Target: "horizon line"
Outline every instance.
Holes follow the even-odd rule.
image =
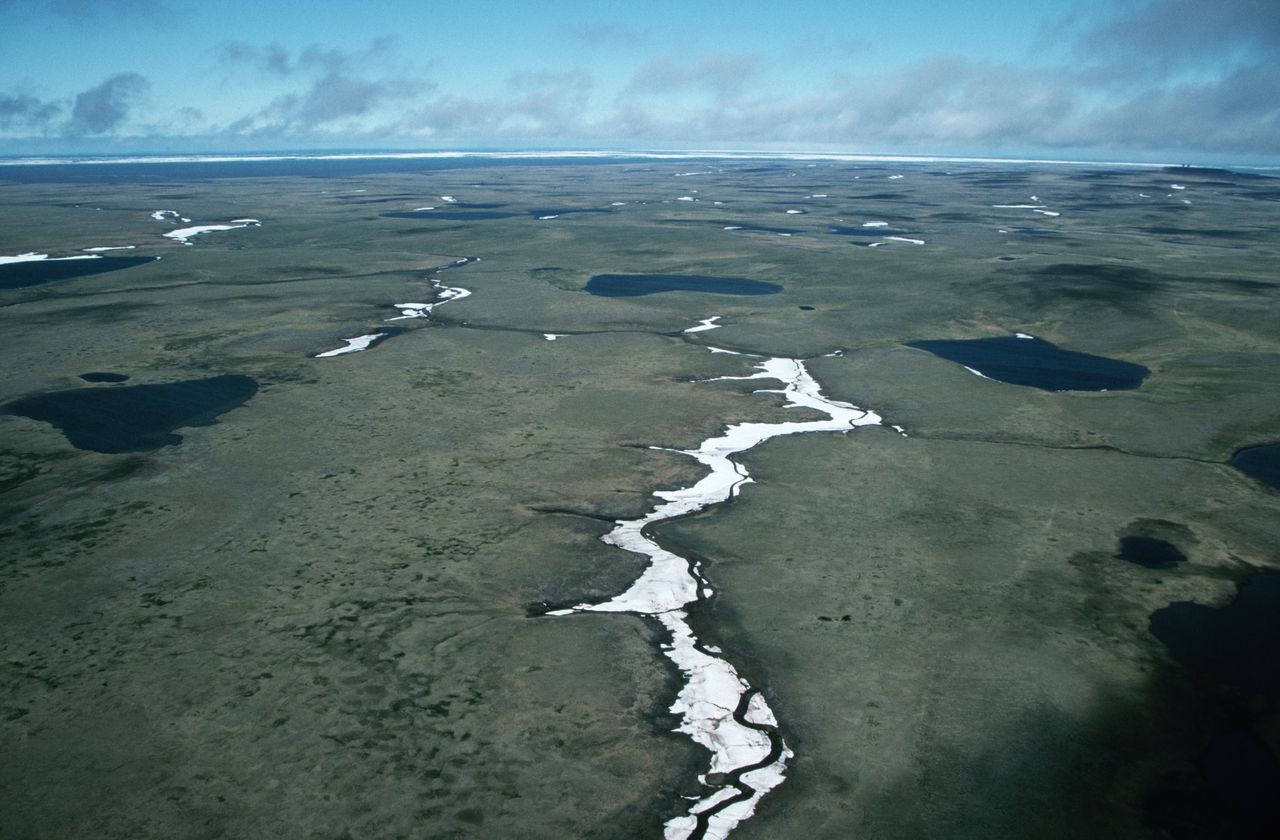
[[[898,163],[994,163],[1030,165],[1113,166],[1152,168],[1211,168],[1191,164],[1166,162],[926,154],[920,155],[830,152],[794,150],[781,151],[755,150],[662,149],[616,150],[601,149],[525,150],[490,150],[468,149],[422,151],[349,151],[210,153],[173,154],[165,153],[140,153],[113,155],[46,155],[0,156],[0,166],[86,165],[168,163],[220,163],[325,160],[391,160],[485,158],[501,159],[622,158],[664,160],[695,159],[824,161]],[[1243,168],[1266,168],[1239,164]]]

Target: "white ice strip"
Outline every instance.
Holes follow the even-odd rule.
[[[548,215],[544,215],[537,217],[539,221],[540,220],[550,220],[554,219],[559,218],[559,214],[550,214]]]
[[[804,214],[806,211],[799,209],[787,209],[785,212],[790,215]]]
[[[451,195],[442,195],[440,197],[441,201],[448,203],[456,203],[457,199]]]
[[[723,326],[716,323],[722,316],[714,316],[699,321],[698,325],[683,330],[684,333],[695,333],[715,329]]]
[[[151,213],[150,217],[155,220],[160,221],[170,220],[185,223],[189,223],[191,219],[183,217],[175,210],[159,210]]]
[[[100,259],[101,257],[97,255],[78,255],[63,257],[57,257],[51,258],[47,254],[35,252],[27,252],[13,256],[0,256],[0,264],[6,264],[37,261],[58,261],[75,260]]]
[[[770,358],[755,365],[755,374],[718,377],[712,381],[777,380],[783,388],[756,392],[782,394],[788,407],[808,408],[826,415],[826,419],[770,423],[743,423],[727,426],[722,434],[704,440],[697,449],[680,451],[707,467],[710,472],[690,487],[653,493],[663,501],[641,519],[618,521],[602,541],[649,558],[649,565],[632,587],[608,601],[554,611],[551,615],[593,612],[630,612],[656,618],[670,634],[671,642],[662,649],[687,680],[670,710],[682,717],[678,730],[711,752],[710,768],[701,778],[710,789],[689,808],[689,814],[667,822],[664,833],[667,840],[684,840],[697,829],[697,814],[709,814],[705,837],[721,840],[753,813],[762,796],[782,783],[791,751],[782,745],[776,760],[738,776],[738,783],[751,792],[743,801],[723,805],[737,795],[738,785],[722,783],[713,787],[706,781],[708,774],[725,774],[766,761],[775,746],[770,734],[735,720],[733,713],[751,689],[731,665],[697,642],[684,608],[711,593],[688,560],[661,547],[643,532],[652,524],[690,514],[731,498],[750,479],[746,469],[732,457],[777,436],[818,431],[846,432],[855,427],[882,424],[880,415],[825,396],[800,359]],[[775,716],[762,696],[753,693],[743,719],[756,726],[777,726]]]
[[[990,377],[971,367],[963,366],[965,370],[981,378],[993,381],[992,377]]]
[[[1043,208],[1044,205],[1040,204],[997,204],[990,207],[1001,209],[1036,209]]]
[[[388,334],[386,333],[373,333],[346,339],[346,346],[317,354],[314,358],[322,358],[338,356],[361,351],[367,349],[372,343]]]
[[[1033,212],[1047,216],[1054,217],[1060,216],[1062,214],[1060,212],[1043,209],[1035,208]]]
[[[438,279],[434,277],[430,281],[437,299],[431,303],[421,303],[411,302],[394,305],[402,314],[384,320],[388,322],[414,318],[427,318],[436,307],[450,301],[468,297],[472,292],[463,288],[446,286]],[[315,358],[324,358],[362,351],[368,348],[372,342],[388,334],[375,333],[345,340],[349,343],[343,347],[316,355]],[[456,260],[452,265],[443,268],[464,265],[474,259],[465,257]]]
[[[1032,335],[1020,332],[1016,332],[1015,337],[1019,339],[1035,339]]]
[[[1174,190],[1185,190],[1186,188],[1184,185],[1172,184],[1170,188]]]
[[[810,198],[825,198],[829,197],[828,194],[812,194],[807,197]]]
[[[431,303],[407,303],[395,304],[396,308],[400,310],[401,314],[387,319],[388,322],[414,318],[427,318],[435,308],[450,301],[464,298],[470,295],[471,291],[464,288],[445,286],[440,280],[433,277],[431,281],[432,288],[436,295],[436,300]],[[468,261],[464,259],[459,261],[455,265]]]
[[[610,206],[615,206],[613,207],[621,206],[625,206],[628,202],[620,201],[614,201],[616,202],[611,202]]]
[[[862,224],[862,227],[867,228],[872,228],[887,227],[889,222],[884,221],[870,221]]]
[[[123,246],[100,246],[81,249],[84,251],[92,253],[95,252],[101,252],[121,250],[129,250],[137,248],[133,245],[127,245]]]
[[[922,245],[926,244],[924,240],[905,237],[897,236],[888,236],[883,238],[887,240],[900,241],[918,245]]]
[[[413,208],[410,212],[418,212],[431,211],[436,209],[435,206],[424,206],[422,207]]]
[[[888,179],[892,180],[901,179],[905,177],[905,176],[901,174],[889,175]]]
[[[211,225],[202,225],[176,229],[163,234],[166,238],[170,238],[180,242],[185,245],[193,244],[188,240],[194,237],[205,233],[260,226],[260,222],[255,219],[243,218],[232,220],[229,224]]]
[[[727,231],[741,230],[743,228],[740,226],[725,226],[723,229]]]
[[[550,341],[554,341],[560,338],[567,337],[568,334],[545,333],[543,336],[545,340]]]
[[[680,196],[675,200],[682,201],[688,201],[690,202],[699,200],[693,196]]]

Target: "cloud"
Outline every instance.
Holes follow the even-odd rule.
[[[1176,57],[1185,60],[1206,55],[1221,56],[1224,50],[1253,49],[1274,52],[1280,49],[1280,3],[1270,0],[1151,0],[1110,19],[1093,24],[1080,38],[1078,47],[1085,52],[1101,50]]]
[[[293,64],[289,52],[277,43],[261,46],[236,41],[223,43],[218,50],[218,59],[222,64],[248,66],[259,72],[282,76],[290,75],[293,71]]]
[[[113,21],[123,17],[145,17],[149,19],[160,19],[172,13],[167,4],[161,0],[0,0],[0,12],[25,15],[54,15],[75,23],[92,22],[96,23]]]
[[[533,140],[582,136],[594,81],[582,71],[518,73],[508,78],[500,95],[484,99],[444,95],[428,101],[394,124],[382,129],[387,134],[409,134],[449,140],[475,141],[490,138]]]
[[[0,129],[20,129],[41,131],[61,113],[62,109],[58,104],[41,100],[30,95],[16,94],[0,94]]]
[[[1102,106],[1089,113],[1080,128],[1080,140],[1105,143],[1117,148],[1280,155],[1280,66],[1267,62],[1241,68],[1217,81],[1147,88],[1121,102]]]
[[[565,32],[573,40],[592,46],[621,47],[632,48],[640,46],[647,42],[649,38],[647,32],[627,26],[613,23],[599,22],[591,24],[584,24],[567,27]]]
[[[109,78],[97,86],[76,95],[69,120],[63,127],[62,134],[71,137],[104,134],[117,128],[127,117],[134,100],[148,89],[149,83],[146,78],[136,73],[120,73]]]
[[[682,60],[666,55],[650,60],[637,71],[621,92],[622,97],[637,95],[667,95],[674,91],[700,90],[709,92],[719,99],[728,99],[738,96],[762,71],[762,58],[752,54],[717,52],[692,60]]]
[[[435,87],[434,82],[387,69],[397,58],[397,42],[391,35],[373,39],[365,48],[353,51],[313,44],[294,53],[276,43],[261,46],[240,42],[226,42],[220,48],[218,58],[223,65],[245,67],[257,73],[302,83],[302,87],[276,97],[265,106],[234,121],[224,129],[225,133],[258,136],[285,136],[340,131],[368,132],[371,118],[384,108],[394,104],[406,108]]]
[[[312,44],[299,51],[296,56],[277,42],[261,46],[239,41],[224,42],[218,49],[218,59],[223,65],[247,67],[261,73],[283,77],[317,73],[340,74],[372,65],[379,66],[386,60],[394,57],[399,43],[393,36],[384,35],[374,39],[363,49],[352,51]]]

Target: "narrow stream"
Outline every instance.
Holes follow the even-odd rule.
[[[827,415],[827,419],[774,423],[745,423],[728,426],[721,435],[707,439],[695,450],[677,450],[709,468],[709,474],[690,487],[653,494],[665,501],[640,520],[622,520],[602,538],[605,543],[649,557],[650,565],[630,588],[609,601],[550,612],[554,616],[591,612],[627,612],[656,619],[671,635],[662,652],[678,666],[687,681],[670,709],[683,718],[678,730],[712,752],[709,770],[698,778],[705,789],[684,814],[665,824],[666,840],[720,840],[753,814],[762,796],[783,782],[787,761],[793,756],[781,737],[775,716],[762,695],[739,675],[718,649],[697,639],[690,625],[686,608],[713,595],[699,565],[664,549],[643,532],[656,523],[685,516],[732,498],[750,478],[745,468],[731,457],[777,436],[808,432],[839,431],[883,423],[877,414],[825,396],[800,359],[770,358],[755,365],[756,374],[721,377],[709,381],[768,379],[780,381],[782,388],[755,392],[782,394],[790,407],[813,409]]]
[[[402,303],[394,305],[402,314],[383,320],[389,322],[417,318],[428,318],[435,308],[450,301],[467,297],[471,294],[470,290],[459,287],[446,286],[436,275],[444,271],[477,262],[480,258],[468,256],[457,259],[451,263],[433,268],[426,273],[435,296],[434,303]],[[384,328],[382,330],[345,339],[346,344],[338,348],[316,354],[313,358],[325,358],[349,354],[366,350],[403,331],[403,328]]]

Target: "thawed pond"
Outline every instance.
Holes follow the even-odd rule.
[[[1010,384],[1034,387],[1050,391],[1101,391],[1137,389],[1150,371],[1144,366],[1115,359],[1062,349],[1047,341],[1020,334],[1012,336],[965,340],[925,340],[909,342],[908,346],[925,350],[937,356],[960,364],[979,376]]]
[[[1280,490],[1280,444],[1267,444],[1243,449],[1237,452],[1230,461],[1231,465],[1258,481],[1274,489]]]
[[[146,451],[180,443],[183,438],[173,432],[178,428],[213,425],[220,415],[242,404],[257,393],[257,382],[247,375],[228,375],[172,383],[102,388],[80,388],[21,398],[0,406],[0,411],[48,423],[59,429],[75,448],[103,453],[116,453]]]
[[[638,274],[604,274],[593,276],[584,288],[589,294],[607,297],[639,296],[667,292],[680,291],[735,295],[766,295],[781,292],[783,287],[777,284],[744,278],[696,275]]]

